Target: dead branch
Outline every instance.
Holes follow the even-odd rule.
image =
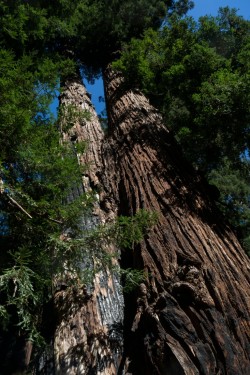
[[[30,218],[32,219],[32,216],[20,205],[17,201],[7,194],[9,200],[13,203],[23,212]]]

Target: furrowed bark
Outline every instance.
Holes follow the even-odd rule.
[[[105,73],[105,87],[109,124],[109,136],[105,144],[104,158],[106,162],[106,172],[111,178],[112,190],[119,204],[119,214],[134,215],[140,208],[157,212],[159,216],[158,224],[151,229],[143,242],[130,251],[122,252],[121,263],[123,267],[132,267],[145,270],[147,279],[136,292],[125,297],[125,350],[124,361],[130,362],[128,373],[133,375],[154,374],[207,374],[248,375],[250,367],[250,282],[249,276],[250,263],[231,229],[224,223],[224,219],[216,208],[206,183],[191,167],[184,159],[173,137],[164,124],[161,115],[149,103],[141,92],[129,90],[120,74],[107,69]]]
[[[87,374],[116,375],[122,355],[123,345],[123,298],[120,284],[119,275],[111,270],[104,269],[96,274],[91,285],[69,287],[63,283],[57,285],[54,297],[54,310],[56,319],[54,323],[55,331],[53,335],[53,348],[46,358],[40,360],[40,368],[37,373],[48,374]],[[79,163],[85,167],[82,176],[82,186],[72,188],[72,193],[68,200],[73,200],[83,191],[87,193],[95,192],[96,198],[92,212],[83,219],[81,224],[84,229],[93,230],[100,224],[111,221],[115,218],[117,210],[113,201],[106,191],[102,177],[103,171],[103,164],[101,149],[104,136],[99,120],[91,103],[89,95],[80,80],[76,78],[65,83],[60,100],[60,105],[65,108],[66,114],[69,107],[73,106],[75,110],[82,112],[86,111],[91,117],[86,119],[79,117],[74,120],[74,125],[67,131],[63,130],[63,137],[65,141],[71,142],[74,149],[77,142],[86,142],[87,148],[83,154],[77,154]],[[90,258],[85,254],[82,263],[82,267],[92,267],[96,259]],[[62,124],[62,128],[67,127],[67,114]],[[108,248],[106,252],[115,252],[115,248]]]

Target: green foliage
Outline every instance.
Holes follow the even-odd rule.
[[[0,42],[1,48],[7,48],[11,47],[17,55],[21,56],[24,51],[30,50],[36,48],[40,49],[44,45],[44,41],[46,38],[46,33],[48,26],[47,12],[44,8],[40,8],[39,1],[32,1],[32,3],[23,0],[11,1],[4,1],[0,1]]]
[[[218,15],[217,17],[213,17],[209,16],[201,17],[199,21],[199,35],[202,40],[206,40],[209,44],[209,46],[214,47],[219,55],[221,55],[227,58],[232,58],[232,62],[237,65],[237,56],[240,51],[245,44],[246,38],[250,37],[249,36],[249,21],[245,19],[237,14],[237,8],[230,9],[228,6],[223,8],[219,8]]]
[[[70,104],[66,106],[61,106],[60,110],[59,111],[59,115],[61,130],[63,132],[67,132],[73,127],[76,122],[81,122],[90,121],[91,117],[91,115],[89,111],[80,109],[76,106],[72,104]]]
[[[157,30],[167,16],[174,13],[182,15],[193,6],[193,2],[189,0],[128,0],[124,1],[110,0],[79,0],[71,2],[67,0],[57,0],[50,2],[43,0],[35,0],[31,2],[24,0],[16,1],[0,1],[0,47],[5,48],[12,48],[18,57],[25,53],[34,52],[36,56],[46,55],[55,58],[55,54],[63,59],[72,58],[84,65],[89,74],[99,72],[100,68],[105,67],[120,51],[121,43],[128,42],[131,38],[140,36],[144,30],[151,27]]]
[[[16,319],[17,319],[16,323],[19,330],[29,332],[29,339],[34,340],[34,339],[42,341],[37,329],[37,316],[36,309],[41,306],[42,290],[37,291],[36,286],[41,283],[40,276],[30,268],[30,261],[31,253],[24,248],[21,248],[13,254],[15,265],[9,269],[5,269],[0,277],[0,291],[2,295],[4,295],[5,302],[2,306],[2,316],[5,329],[13,318],[8,312],[14,309],[17,315]]]
[[[100,257],[100,244],[102,244],[104,249],[108,247],[111,244],[116,244],[117,247],[122,250],[134,248],[135,245],[142,241],[148,230],[157,223],[158,219],[157,213],[144,210],[139,210],[135,215],[130,217],[126,216],[119,216],[116,221],[110,224],[106,224],[97,226],[93,231],[88,231],[81,237],[83,238],[77,240],[82,246],[84,243],[84,248],[90,252],[98,248],[97,253],[93,253],[93,257]]]
[[[136,1],[130,0],[122,1],[113,0],[109,0],[100,1],[96,0],[91,2],[79,1],[71,18],[74,22],[77,34],[77,52],[82,61],[87,65],[99,67],[105,66],[109,61],[113,59],[113,54],[119,50],[122,41],[128,41],[134,35],[139,35],[146,28],[150,26],[158,27],[165,16],[167,1],[157,0],[140,0]],[[88,19],[87,23],[82,22],[83,19]],[[84,51],[88,51],[87,55]]]
[[[1,213],[6,219],[4,226],[8,228],[0,240],[2,252],[1,257],[5,259],[1,266],[2,278],[2,290],[6,299],[6,309],[13,311],[13,305],[18,316],[17,325],[21,331],[25,332],[35,339],[37,335],[36,326],[39,322],[39,315],[43,304],[49,296],[51,280],[54,274],[59,270],[64,270],[63,262],[70,250],[70,244],[59,240],[62,233],[70,227],[71,237],[76,236],[79,231],[79,219],[87,206],[84,195],[69,203],[68,197],[72,188],[81,183],[80,174],[75,154],[70,146],[59,143],[59,132],[53,124],[44,123],[43,126],[39,120],[39,124],[31,123],[30,128],[25,130],[25,137],[16,151],[16,160],[14,164],[5,162],[2,166],[1,173],[3,181],[4,192],[1,197]],[[15,294],[7,293],[6,286],[11,280],[16,286],[17,290]],[[52,237],[64,244],[64,248],[60,247],[60,253],[52,239]],[[59,256],[60,261],[53,261],[55,255]],[[31,319],[34,324],[29,324]],[[7,240],[8,244],[4,246]]]
[[[197,109],[197,114],[194,120],[194,125],[198,131],[195,135],[202,139],[206,140],[206,147],[203,151],[201,147],[197,148],[197,154],[200,158],[200,165],[204,168],[202,164],[211,164],[217,160],[218,162],[227,156],[233,162],[239,161],[241,153],[250,146],[248,131],[249,110],[248,106],[249,100],[248,80],[238,72],[233,72],[225,68],[217,71],[211,74],[208,81],[202,82],[199,91],[191,97]]]
[[[130,268],[125,269],[117,268],[113,260],[119,258],[119,251],[117,254],[117,248],[122,251],[131,250],[135,250],[135,245],[139,244],[145,237],[150,229],[157,223],[158,219],[157,213],[144,210],[140,210],[133,216],[129,217],[121,216],[112,224],[108,224],[100,225],[93,230],[83,233],[82,237],[77,239],[75,243],[76,247],[74,250],[74,254],[76,254],[77,245],[82,254],[83,249],[86,254],[84,259],[88,261],[89,265],[90,266],[81,268],[80,257],[75,259],[74,270],[77,270],[76,275],[80,278],[81,282],[91,283],[94,275],[98,272],[107,268],[113,270],[119,274],[122,278],[125,292],[130,292],[140,285],[145,279],[144,271]],[[110,245],[115,246],[115,249],[113,253],[106,249],[110,249]],[[66,259],[70,259],[69,255]]]
[[[210,182],[219,188],[221,196],[219,205],[221,210],[225,213],[225,217],[233,224],[239,236],[242,240],[243,245],[247,253],[250,255],[249,237],[250,233],[250,188],[249,169],[250,165],[249,157],[242,157],[242,162],[239,169],[234,164],[234,167],[228,159],[223,160],[223,164],[218,169],[210,171],[209,178]]]
[[[133,37],[139,36],[146,29],[150,27],[157,29],[165,19],[166,15],[175,12],[183,15],[187,10],[193,6],[193,2],[188,0],[181,0],[177,1],[169,0],[128,0],[124,1],[110,0],[79,0],[72,2],[65,0],[57,0],[52,2],[44,1],[35,1],[30,4],[23,0],[20,6],[17,2],[13,15],[9,7],[5,7],[5,13],[9,13],[12,23],[18,21],[19,5],[24,14],[25,20],[21,22],[19,33],[23,32],[25,41],[21,43],[26,48],[35,46],[38,50],[42,48],[46,48],[48,52],[57,52],[64,56],[73,56],[84,65],[88,67],[88,72],[96,72],[112,60],[115,54],[119,53],[122,42],[127,42]],[[37,20],[37,28],[26,31],[26,25],[34,19],[35,16]],[[10,30],[11,36],[15,41],[15,29],[13,25]],[[40,48],[36,42],[41,38],[41,43]]]
[[[0,54],[0,68],[1,72],[0,83],[0,90],[1,94],[0,105],[0,122],[1,126],[0,131],[0,140],[1,158],[3,162],[6,154],[9,156],[10,150],[20,143],[20,135],[21,129],[25,129],[28,125],[32,115],[34,112],[34,102],[35,95],[32,89],[32,77],[27,68],[31,64],[31,60],[24,56],[17,64],[15,61],[12,53],[1,49]]]
[[[119,247],[126,249],[127,248],[133,248],[135,244],[136,244],[142,241],[146,233],[149,228],[157,223],[157,217],[158,219],[157,213],[144,210],[140,210],[132,217],[120,216],[117,221],[116,228],[117,234],[116,234]]]
[[[124,280],[124,285],[123,289],[125,293],[128,293],[132,291],[137,288],[141,283],[145,282],[146,278],[145,274],[143,270],[138,270],[129,268],[125,270],[121,270],[121,274]]]
[[[155,0],[120,1],[114,0],[78,0],[73,2],[66,0],[57,0],[50,2],[43,0],[35,0],[31,2],[23,0],[15,1],[0,1],[0,47],[5,48],[12,47],[17,55],[21,56],[23,52],[34,51],[39,54],[46,52],[48,54],[58,52],[61,56],[68,57],[74,55],[84,63],[100,68],[111,59],[111,55],[119,49],[121,41],[129,40],[132,35],[138,35],[146,28],[150,26],[158,27],[165,16],[167,5],[172,6],[173,1]]]
[[[0,53],[0,162],[0,180],[1,184],[0,199],[0,289],[2,325],[6,329],[14,325],[20,334],[37,341],[39,337],[38,330],[43,303],[48,299],[52,276],[57,269],[57,263],[53,262],[54,250],[51,236],[59,238],[66,229],[70,228],[73,237],[79,232],[79,218],[89,204],[83,195],[72,202],[67,199],[73,187],[81,183],[81,177],[74,149],[61,141],[57,123],[53,121],[48,107],[55,95],[58,83],[58,72],[62,67],[48,58],[35,58],[24,54],[19,58],[12,52],[2,49]],[[82,145],[80,145],[78,151],[82,151]]]

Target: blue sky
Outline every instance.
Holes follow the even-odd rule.
[[[84,80],[85,85],[87,90],[92,96],[92,103],[93,103],[98,114],[100,114],[105,108],[105,104],[104,102],[100,102],[99,97],[104,97],[104,94],[103,81],[100,77],[99,79],[95,80],[95,83],[91,85],[92,84],[88,84],[88,82]]]
[[[250,1],[248,0],[194,0],[195,6],[193,10],[189,13],[196,19],[197,19],[201,16],[206,15],[216,15],[219,8],[229,6],[230,8],[234,8],[238,9],[238,14],[244,16],[244,18],[249,19],[250,19]]]

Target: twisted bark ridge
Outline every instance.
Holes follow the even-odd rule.
[[[53,335],[53,347],[49,353],[44,355],[40,360],[38,373],[47,375],[54,374],[90,374],[113,375],[117,373],[123,350],[123,335],[122,331],[124,302],[118,274],[103,268],[103,271],[95,275],[92,285],[87,287],[83,286],[70,288],[64,283],[61,288],[57,285],[54,297],[54,309],[56,318],[55,325],[55,331]],[[104,137],[98,117],[90,100],[90,96],[79,79],[74,79],[66,82],[60,100],[61,107],[65,109],[66,116],[62,121],[63,135],[64,141],[71,142],[74,149],[78,142],[86,142],[87,148],[84,154],[77,154],[79,163],[85,167],[82,176],[82,186],[73,187],[69,200],[75,199],[83,191],[87,193],[95,192],[96,200],[92,212],[81,221],[83,228],[89,230],[94,229],[100,224],[114,219],[117,210],[112,200],[105,191],[105,183],[102,178],[103,166],[101,148]],[[67,112],[70,108],[80,114],[86,113],[88,117],[78,116],[74,119],[74,125],[68,129],[67,119]],[[82,268],[93,267],[94,259],[86,255],[82,262]],[[113,248],[106,251],[114,251]]]
[[[132,215],[142,208],[157,212],[159,216],[159,223],[150,230],[144,241],[131,251],[122,252],[121,262],[123,267],[132,267],[145,270],[148,279],[140,287],[138,291],[125,297],[125,348],[124,361],[130,363],[127,373],[135,375],[152,374],[207,374],[248,375],[250,367],[250,305],[249,260],[240,246],[234,234],[226,224],[214,204],[205,181],[186,163],[174,139],[163,123],[162,117],[139,91],[133,91],[127,88],[125,83],[119,74],[107,69],[105,73],[105,86],[110,134],[105,143],[103,154],[111,188],[119,207],[119,214]]]

